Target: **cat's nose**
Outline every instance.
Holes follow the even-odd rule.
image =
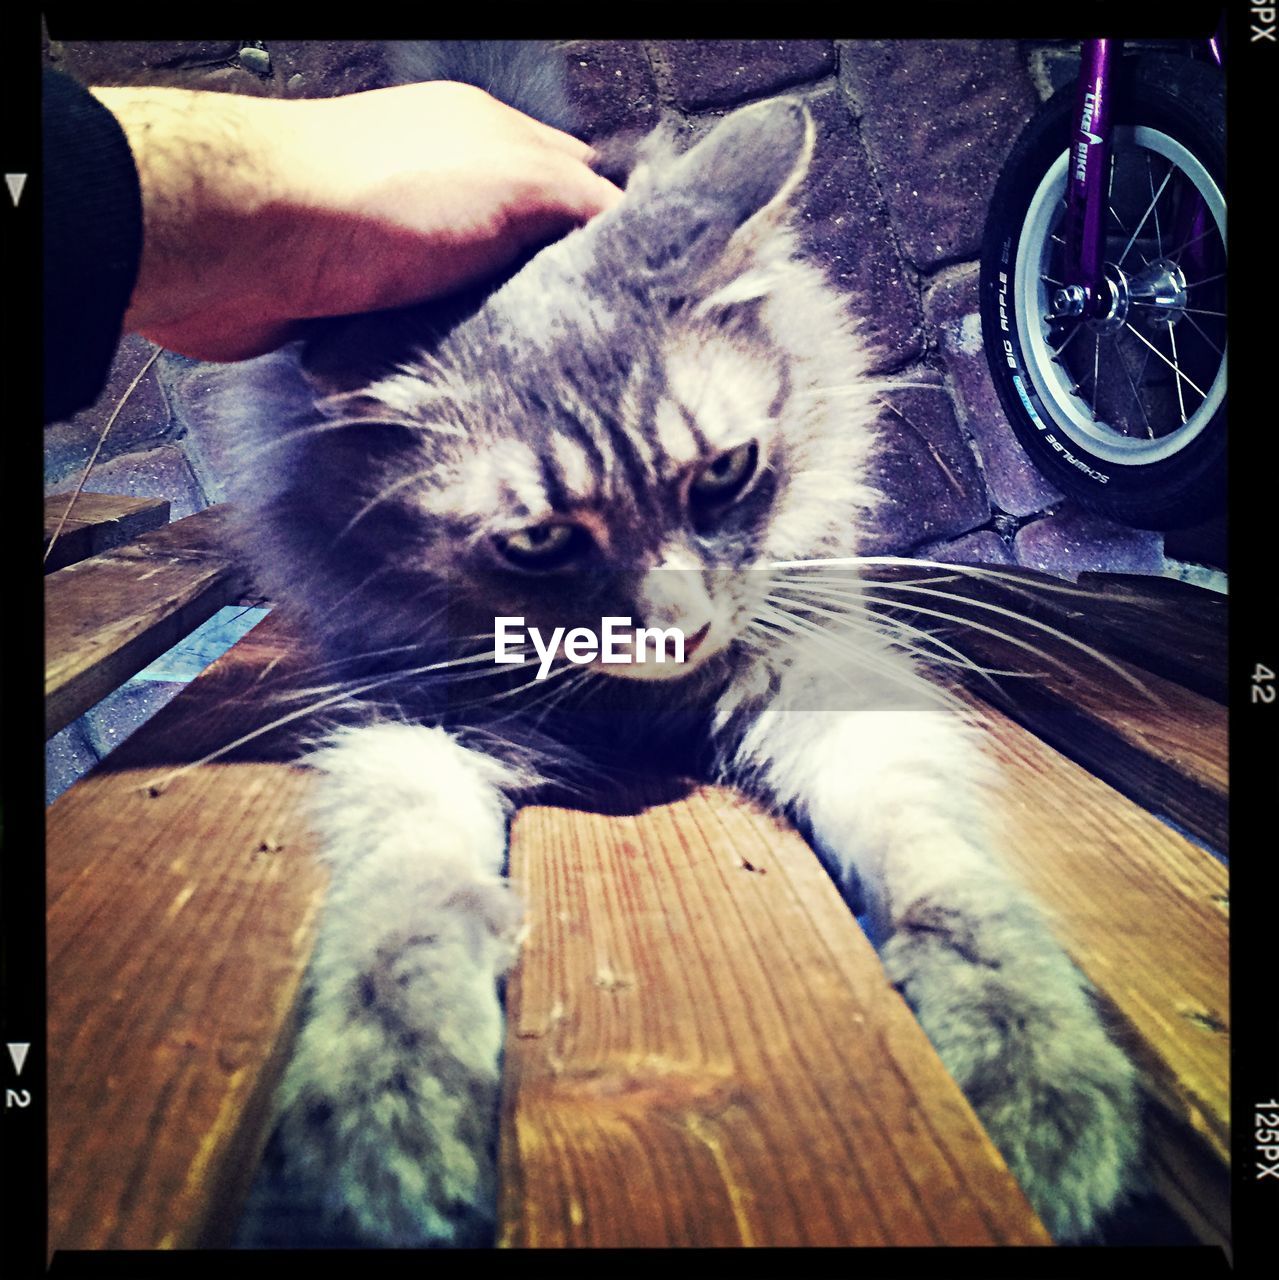
[[[693,634],[685,637],[684,644],[684,657],[686,662],[706,638],[710,630],[710,623],[706,622]]]

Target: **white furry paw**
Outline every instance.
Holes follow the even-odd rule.
[[[322,939],[312,970],[302,1029],[277,1101],[276,1125],[266,1159],[272,1197],[289,1205],[304,1238],[293,1243],[411,1247],[491,1244],[495,1215],[495,1155],[502,1025],[496,980],[515,919],[514,897],[497,885],[475,887],[406,931],[383,934],[354,967]]]
[[[887,972],[911,1004],[943,1062],[963,1090],[1051,1235],[1060,1244],[1087,1239],[1133,1188],[1140,1142],[1140,1111],[1135,1069],[1105,1033],[1081,975],[1051,941],[1041,935],[1010,947],[1007,936],[998,938],[998,949],[972,933],[934,919],[921,927],[900,929],[886,944],[881,955]]]

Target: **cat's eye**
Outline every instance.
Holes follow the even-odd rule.
[[[735,498],[744,488],[756,469],[759,450],[755,441],[750,441],[722,454],[707,465],[694,479],[690,488],[690,495],[693,500],[705,503],[723,503]]]
[[[577,556],[584,550],[587,536],[577,525],[545,523],[531,526],[497,538],[497,545],[505,557],[518,567],[530,570],[550,570],[561,566]]]

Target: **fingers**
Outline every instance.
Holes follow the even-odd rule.
[[[527,116],[521,116],[530,124],[542,142],[584,164],[589,164],[594,154],[593,148],[587,143],[566,132]]]
[[[622,198],[622,191],[611,182],[594,172],[591,166],[597,156],[593,147],[570,134],[529,117],[515,112],[540,142],[561,156],[573,161],[571,165],[557,166],[556,185],[552,195],[553,202],[577,222],[584,222],[610,208]]]
[[[623,198],[623,192],[609,180],[596,173],[585,164],[574,164],[563,176],[556,189],[556,198],[566,212],[578,222],[583,222],[611,208]]]

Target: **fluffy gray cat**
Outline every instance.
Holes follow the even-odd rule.
[[[621,205],[535,255],[493,292],[328,327],[313,340],[240,367],[221,400],[228,430],[247,443],[237,483],[260,585],[307,624],[329,662],[314,701],[347,717],[309,761],[319,771],[316,822],[333,882],[306,983],[305,1018],[281,1089],[268,1163],[272,1179],[327,1222],[328,1240],[399,1246],[483,1241],[491,1236],[495,1197],[494,1148],[503,1022],[497,983],[516,955],[522,910],[503,875],[511,810],[634,751],[666,753],[800,821],[847,892],[863,895],[882,943],[882,960],[1055,1238],[1084,1239],[1132,1182],[1139,1132],[1134,1070],[1103,1031],[1086,984],[992,852],[986,830],[992,779],[974,729],[936,700],[913,662],[869,616],[844,568],[840,587],[807,588],[794,562],[854,558],[874,518],[875,385],[843,300],[801,256],[787,222],[813,152],[813,122],[799,101],[774,101],[736,111],[684,154],[662,133],[642,145]],[[494,618],[515,615],[546,631],[620,617],[685,633],[684,663],[554,668],[548,682],[493,662]],[[546,94],[559,93],[548,64],[520,51],[519,77],[536,61]],[[538,105],[487,80],[503,96],[534,112]],[[465,79],[444,53],[431,69]],[[816,602],[822,626],[797,622]]]

